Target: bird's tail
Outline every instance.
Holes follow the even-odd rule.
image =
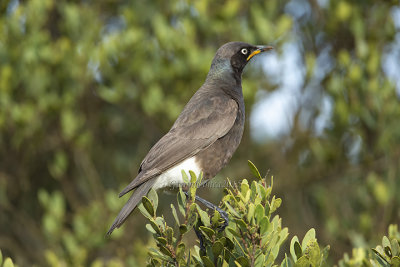
[[[142,197],[146,195],[155,182],[155,179],[151,179],[139,186],[132,194],[128,201],[121,210],[120,212],[114,221],[107,233],[107,235],[111,235],[111,234],[114,230],[114,229],[118,228],[124,223],[127,218],[136,207],[142,199]]]

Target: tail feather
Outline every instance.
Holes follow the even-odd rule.
[[[144,183],[139,186],[133,193],[116,218],[107,233],[107,235],[111,235],[111,234],[115,229],[120,227],[125,221],[127,218],[137,206],[140,202],[142,199],[142,197],[146,195],[155,182],[155,179],[151,179]]]
[[[140,186],[146,182],[147,181],[151,180],[155,176],[160,174],[160,172],[159,170],[154,168],[148,171],[141,171],[135,179],[133,179],[133,181],[120,192],[119,197],[121,197],[132,190]]]

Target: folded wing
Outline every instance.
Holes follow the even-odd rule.
[[[169,132],[158,141],[151,149],[142,162],[140,167],[138,176],[119,194],[121,196],[149,180],[188,158],[192,157],[212,144],[218,139],[227,134],[232,127],[236,119],[238,110],[238,105],[236,101],[225,95],[218,95],[203,99],[202,101],[196,101],[196,94],[182,112]]]

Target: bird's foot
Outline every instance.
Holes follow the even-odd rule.
[[[228,226],[229,222],[228,214],[223,210],[217,206],[210,202],[196,195],[195,198],[195,199],[204,205],[208,208],[212,210],[217,210],[220,214],[224,221],[223,225],[218,228],[219,232],[223,231],[227,226]],[[185,191],[186,192],[184,192],[187,197],[189,197],[189,193]]]
[[[206,251],[204,244],[204,237],[200,230],[199,230],[195,227],[193,228],[195,232],[197,237],[198,237],[200,245],[200,251],[203,253],[205,253],[205,249]]]

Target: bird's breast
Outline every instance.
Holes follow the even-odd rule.
[[[182,169],[189,177],[189,170],[193,171],[196,175],[198,177],[201,171],[200,166],[195,157],[192,157],[185,160],[164,172],[155,179],[157,179],[153,187],[155,190],[167,188],[170,189],[178,189],[180,185],[184,188],[185,183],[182,178]]]

